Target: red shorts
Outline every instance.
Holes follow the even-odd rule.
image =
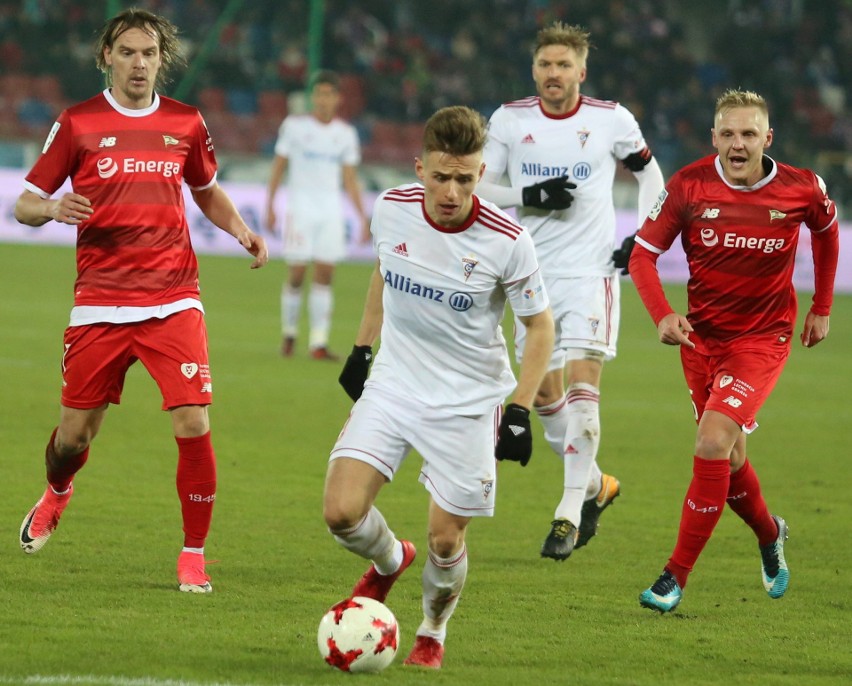
[[[196,309],[189,309],[171,315],[164,319],[151,319],[137,323],[123,324],[104,323],[66,328],[64,339],[62,404],[70,408],[89,409],[108,403],[119,404],[127,370],[140,359],[157,384],[162,394],[164,410],[186,405],[209,405],[212,401],[212,381],[210,376],[206,328],[202,312]]]
[[[691,395],[696,421],[709,409],[722,413],[734,420],[749,434],[757,427],[756,414],[771,392],[779,378],[790,352],[789,341],[782,342],[775,339],[764,339],[755,347],[736,346],[728,349],[722,348],[707,352],[704,346],[699,345],[697,350],[681,345],[681,358],[685,379]]]

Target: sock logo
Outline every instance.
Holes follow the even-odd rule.
[[[691,499],[687,499],[687,503],[690,508],[695,512],[705,514],[718,512],[720,507],[716,506],[712,506],[700,507]]]

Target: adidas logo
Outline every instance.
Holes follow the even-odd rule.
[[[535,141],[531,134],[527,134],[522,140],[521,143],[524,144],[530,144],[535,143]]]
[[[569,444],[565,450],[563,454],[574,455],[578,454],[578,452],[574,446],[570,444]]]
[[[522,426],[514,425],[509,425],[509,428],[513,435],[518,436],[524,433],[526,429]]]
[[[406,243],[402,243],[393,248],[392,252],[400,255],[406,257],[410,256],[408,255]]]

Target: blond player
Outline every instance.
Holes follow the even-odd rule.
[[[503,105],[492,115],[484,157],[486,169],[479,193],[502,207],[517,206],[518,219],[532,234],[553,308],[557,336],[548,371],[536,395],[535,408],[545,428],[545,439],[565,463],[562,494],[540,555],[562,561],[596,534],[599,517],[620,493],[618,479],[602,473],[596,461],[600,437],[599,400],[603,363],[615,357],[619,320],[619,281],[613,261],[615,214],[612,195],[615,170],[619,163],[632,172],[639,184],[637,227],[641,223],[663,186],[663,177],[632,114],[619,104],[582,95],[579,87],[585,80],[590,37],[582,28],[557,22],[538,33],[533,52],[532,75],[539,94]],[[526,347],[523,327],[516,327],[516,354],[522,360]]]

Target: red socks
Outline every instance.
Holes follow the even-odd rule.
[[[737,472],[731,474],[729,490],[727,496],[727,503],[734,512],[755,532],[760,546],[765,546],[774,541],[778,536],[777,527],[769,512],[762,495],[758,478],[747,458],[744,464]]]
[[[666,567],[675,577],[682,590],[686,584],[687,578],[717,523],[723,511],[730,484],[730,464],[728,460],[706,460],[694,455],[693,477],[684,501],[676,546]]]
[[[54,448],[54,443],[58,427],[52,433],[45,451],[45,460],[47,480],[55,492],[60,493],[65,492],[70,486],[74,476],[83,466],[88,459],[89,451],[88,445],[80,454],[62,458],[57,455]]]
[[[176,481],[177,489],[181,504],[185,547],[202,548],[209,531],[216,492],[216,463],[209,430],[204,436],[189,438],[176,437],[179,452]]]

